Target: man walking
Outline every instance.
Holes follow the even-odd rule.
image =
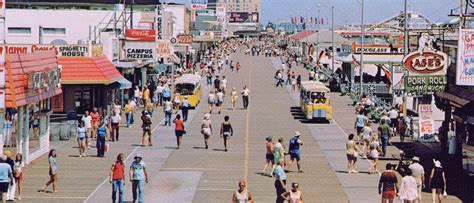
[[[184,96],[184,100],[181,105],[182,114],[183,118],[183,121],[186,122],[188,118],[188,113],[190,106],[190,104],[188,100],[188,96]]]
[[[300,173],[302,172],[300,162],[300,145],[303,145],[303,143],[301,139],[300,140],[300,135],[301,135],[299,131],[295,131],[294,136],[290,139],[289,144],[289,148],[290,160],[287,167],[287,171],[289,169],[294,160],[296,160],[297,164],[298,173]]]
[[[8,191],[10,184],[13,180],[13,175],[12,170],[10,165],[6,163],[7,157],[6,155],[3,155],[0,164],[0,191],[2,194],[2,202],[5,203],[6,203],[6,194]]]
[[[244,86],[243,90],[241,92],[242,97],[243,101],[243,105],[244,109],[247,109],[248,108],[249,100],[249,92],[250,92],[248,88],[246,87],[248,86]]]
[[[139,153],[138,152],[134,158],[135,159],[132,163],[130,167],[130,173],[129,171],[130,180],[131,184],[132,182],[133,203],[135,203],[138,198],[138,203],[143,203],[144,201],[144,182],[148,183],[148,175],[146,165],[142,158],[141,154]]]
[[[389,139],[392,132],[392,130],[389,125],[384,122],[386,122],[385,120],[381,120],[381,124],[378,128],[379,135],[382,145],[382,153],[383,151],[382,157],[385,157],[386,155],[386,149],[388,145]]]
[[[419,157],[413,157],[412,160],[412,164],[410,164],[409,168],[412,172],[412,175],[415,179],[417,184],[418,194],[418,202],[421,202],[422,200],[422,190],[425,186],[425,172],[423,167],[420,163],[420,161]]]
[[[382,196],[382,203],[386,203],[388,201],[389,203],[393,203],[393,201],[398,191],[398,187],[397,183],[398,183],[397,177],[395,173],[392,169],[392,167],[391,163],[387,163],[386,166],[386,171],[382,173],[382,174],[379,180],[378,191]]]

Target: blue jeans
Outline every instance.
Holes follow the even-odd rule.
[[[128,114],[127,112],[127,127],[131,127],[130,126],[133,122],[133,113],[129,112]]]
[[[171,125],[171,121],[172,113],[171,111],[166,111],[165,114],[165,125]]]
[[[133,201],[134,203],[137,199],[137,195],[138,197],[138,201],[139,203],[143,203],[144,201],[144,180],[133,180],[132,185]]]
[[[118,203],[123,203],[123,187],[124,189],[123,183],[123,179],[115,179],[117,180],[113,180],[112,185],[112,197],[113,203],[115,203],[116,199],[116,194],[118,190],[119,196],[119,198]]]
[[[212,85],[212,77],[207,77],[207,85]]]
[[[387,156],[386,155],[386,149],[388,145],[388,137],[386,137],[382,136],[381,139],[381,143],[382,147],[383,157]]]
[[[105,144],[105,135],[99,136],[101,135],[97,136],[97,145],[96,143],[97,149],[97,155],[98,157],[102,157],[104,156]]]

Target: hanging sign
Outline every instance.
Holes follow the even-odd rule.
[[[177,36],[178,44],[185,44],[189,45],[193,44],[193,36],[188,34],[189,35],[179,35]]]
[[[460,29],[460,34],[458,44],[457,62],[456,73],[456,85],[470,86],[474,86],[474,29]]]
[[[439,51],[425,51],[421,52],[417,51],[407,55],[403,60],[403,63],[410,73],[410,75],[445,75],[446,73],[448,59],[447,58],[447,54]]]
[[[125,36],[127,41],[133,41],[150,42],[154,42],[156,39],[156,30],[152,29],[126,29]]]
[[[442,92],[447,84],[447,77],[444,75],[435,76],[431,76],[427,75],[429,76],[411,76],[405,77],[405,91],[410,94],[415,95],[419,95],[432,94],[436,92]]]
[[[125,58],[130,59],[146,59],[144,60],[151,59],[155,59],[156,55],[156,51],[154,47],[154,43],[136,42],[127,42],[125,46]]]

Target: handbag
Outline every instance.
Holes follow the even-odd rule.
[[[104,151],[107,152],[109,152],[110,148],[110,147],[109,143],[105,143],[104,147]]]
[[[187,133],[186,129],[182,130],[182,133],[183,135]]]

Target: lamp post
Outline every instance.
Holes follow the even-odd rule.
[[[331,22],[331,29],[332,33],[331,37],[332,41],[332,55],[331,60],[332,58],[331,64],[332,62],[331,67],[332,71],[334,71],[334,64],[335,58],[334,60],[335,55],[334,38],[334,6],[332,6],[331,11],[331,16],[332,14],[331,19],[332,17]]]
[[[404,56],[408,55],[409,51],[408,32],[407,26],[408,22],[407,16],[407,0],[404,0]],[[403,91],[402,100],[402,111],[404,116],[406,117],[407,113],[406,106],[406,95]],[[405,75],[407,75],[406,73]]]
[[[364,0],[361,0],[361,45],[360,62],[360,94],[360,98],[362,98],[363,92],[363,64],[364,46]]]
[[[320,61],[319,56],[319,51],[320,53],[319,49],[320,39],[319,41],[320,37],[320,4],[315,5],[317,6],[318,12],[317,19],[318,17],[317,21],[318,19],[317,26],[317,44],[316,48],[317,46],[316,60],[317,58],[316,62],[317,62],[316,66],[320,65],[318,63],[319,59]]]

